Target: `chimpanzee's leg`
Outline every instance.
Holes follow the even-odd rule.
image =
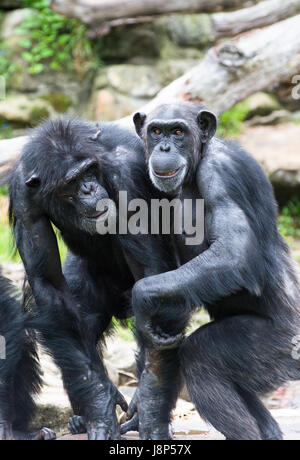
[[[0,276],[0,334],[4,339],[3,343],[4,349],[0,352],[5,354],[5,359],[0,360],[0,440],[15,439],[33,440],[38,439],[55,439],[55,433],[45,428],[37,432],[33,433],[28,431],[28,426],[34,414],[36,408],[33,397],[39,393],[42,384],[41,373],[35,348],[35,343],[34,339],[30,334],[27,327],[30,318],[23,313],[20,303],[15,298],[14,293],[7,280]]]
[[[138,356],[138,374],[139,382],[138,389],[128,410],[128,418],[131,419],[121,427],[121,433],[125,433],[128,431],[139,431],[140,439],[149,440],[165,440],[172,439],[172,431],[170,425],[172,411],[176,404],[181,385],[181,376],[179,367],[178,348],[169,350],[155,350],[152,346],[147,346],[141,334],[137,331],[137,337],[140,347],[140,352]]]
[[[258,440],[273,437],[281,439],[280,430],[272,417],[255,396],[269,391],[287,380],[289,376],[288,368],[293,365],[291,356],[283,351],[289,349],[287,336],[285,344],[283,331],[278,332],[271,321],[256,316],[246,315],[229,318],[203,326],[184,341],[180,350],[181,365],[185,376],[187,386],[192,400],[201,415],[228,439],[239,440]]]
[[[86,335],[84,339],[86,344],[89,348],[89,353],[92,357],[92,361],[89,366],[93,369],[93,376],[81,377],[87,379],[91,378],[94,382],[90,392],[86,395],[85,380],[82,385],[62,368],[64,384],[69,396],[75,415],[69,422],[69,427],[73,433],[80,433],[88,431],[89,439],[118,439],[119,431],[115,409],[115,404],[121,405],[123,409],[128,410],[125,400],[110,381],[99,352],[98,344],[111,321],[113,308],[113,303],[117,301],[113,292],[110,292],[110,286],[106,284],[105,280],[99,279],[95,280],[84,261],[70,254],[67,260],[65,274],[68,284],[76,302],[80,307],[80,314]],[[102,387],[104,397],[95,396],[93,401],[93,392],[101,395]],[[92,407],[88,409],[91,403]]]
[[[282,440],[283,438],[281,430],[277,422],[261,401],[258,396],[245,390],[241,390],[237,389],[243,399],[246,403],[249,411],[256,420],[262,435],[262,440]]]

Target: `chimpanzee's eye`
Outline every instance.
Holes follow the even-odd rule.
[[[177,136],[181,136],[183,134],[183,130],[179,128],[178,128],[174,130],[174,134]]]
[[[161,130],[157,128],[156,127],[153,131],[155,135],[159,136],[160,134],[161,136]]]

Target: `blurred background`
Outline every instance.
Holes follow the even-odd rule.
[[[156,97],[159,102],[168,100],[168,89],[179,99],[202,100],[220,115],[219,135],[235,138],[260,162],[272,182],[279,205],[279,228],[290,245],[296,262],[300,261],[300,0],[192,0],[166,2],[150,0],[0,0],[0,84],[6,87],[6,96],[0,99],[0,141],[25,135],[43,119],[64,114],[81,116],[89,120],[115,120],[120,119],[143,107]],[[6,155],[0,143],[0,261],[4,273],[20,286],[23,279],[23,269],[17,255],[12,255],[7,217],[8,198],[7,193],[8,172],[15,160],[14,154]],[[129,330],[121,328],[117,337],[110,346],[107,360],[116,383],[131,387],[135,385],[132,335]],[[49,413],[54,409],[56,423],[65,417],[66,402],[56,370],[46,362],[48,383],[43,402],[49,411],[40,413],[49,426]],[[300,408],[300,390],[293,387],[284,389],[268,401],[273,408],[286,407]],[[208,320],[203,312],[195,317],[192,329]],[[182,419],[194,409],[183,405],[177,416]],[[169,86],[175,80],[176,92]],[[300,433],[300,413],[299,424],[294,430]],[[66,251],[61,243],[62,257]],[[56,410],[61,403],[62,413]]]

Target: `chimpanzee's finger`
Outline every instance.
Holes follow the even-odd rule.
[[[138,431],[139,427],[139,423],[138,414],[136,413],[130,420],[121,425],[120,430],[121,435],[125,434],[130,431]]]
[[[126,412],[128,411],[128,404],[123,395],[118,391],[117,390],[116,403],[116,404],[120,406],[123,411]]]
[[[129,405],[127,413],[127,418],[128,420],[132,418],[135,414],[137,411],[138,394],[138,390],[137,389]]]

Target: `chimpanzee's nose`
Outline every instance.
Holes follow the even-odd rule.
[[[170,150],[170,145],[166,143],[167,144],[161,144],[160,146],[160,150],[163,152],[169,152]]]
[[[93,183],[84,183],[83,185],[82,183],[81,189],[82,193],[88,195],[92,193],[95,189],[95,188]]]

